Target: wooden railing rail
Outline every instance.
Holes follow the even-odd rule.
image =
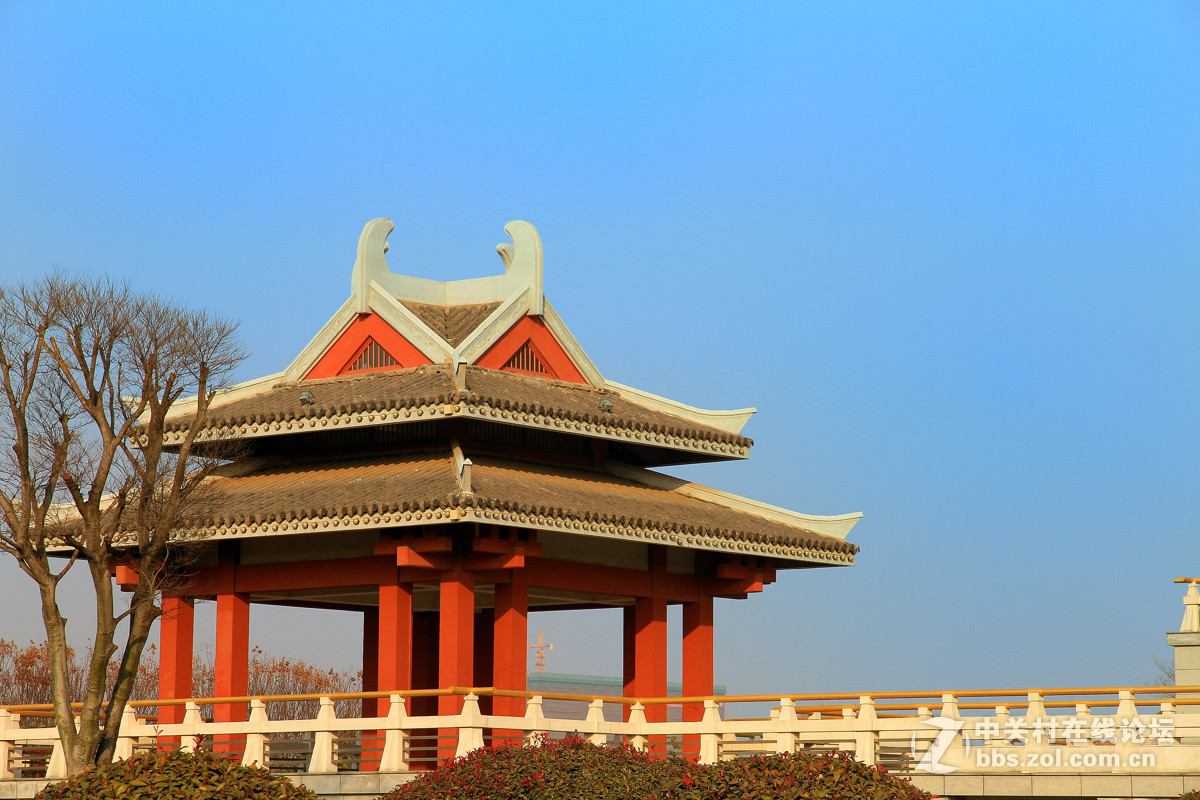
[[[719,704],[777,702],[785,697],[796,704],[823,702],[823,708],[856,706],[860,698],[868,696],[874,700],[913,700],[904,704],[876,705],[877,709],[913,709],[924,706],[939,708],[943,697],[968,698],[1024,698],[1036,694],[1046,697],[1092,697],[1102,695],[1117,695],[1121,692],[1153,696],[1138,700],[1138,704],[1151,704],[1168,694],[1200,694],[1200,685],[1157,686],[1130,686],[910,692],[896,691],[869,693],[798,693],[656,697],[616,696],[507,690],[490,687],[453,687],[438,689],[275,695],[260,695],[134,700],[127,705],[134,708],[186,705],[242,704],[257,700],[265,702],[316,701],[326,697],[332,700],[385,699],[391,696],[414,697],[464,696],[471,693],[481,696],[513,697],[527,699],[540,696],[546,699],[587,702],[599,699],[607,703],[625,705],[700,704],[711,700]],[[0,710],[26,714],[34,711],[53,712],[53,704],[0,705]],[[957,704],[959,708],[985,709],[1001,703],[1010,708],[1024,707],[1021,700],[1010,703],[982,702]],[[1078,700],[1047,700],[1044,707],[1074,707]],[[1200,704],[1199,698],[1172,698],[1176,705]],[[851,701],[837,706],[827,701]],[[72,705],[77,711],[83,707],[80,702]],[[1117,705],[1114,700],[1106,705]],[[1105,702],[1094,702],[1098,707]]]

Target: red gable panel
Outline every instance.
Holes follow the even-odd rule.
[[[376,314],[371,313],[359,315],[305,376],[305,380],[334,377],[338,375],[366,373],[409,368],[432,363],[428,358]]]
[[[476,362],[477,366],[509,372],[514,372],[584,384],[586,380],[542,320],[535,317],[526,316],[520,320],[488,349]]]

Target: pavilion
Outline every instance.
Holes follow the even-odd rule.
[[[384,259],[392,221],[376,218],[361,232],[349,298],[284,371],[235,387],[215,399],[197,442],[239,441],[239,456],[216,477],[181,581],[164,594],[161,634],[160,698],[190,697],[195,598],[216,600],[216,693],[240,697],[247,689],[250,612],[254,603],[360,611],[365,691],[481,685],[522,691],[526,685],[528,614],[531,610],[623,608],[624,693],[632,697],[667,696],[667,606],[682,605],[682,693],[689,697],[713,692],[713,600],[760,592],[783,569],[852,565],[858,548],[845,538],[861,514],[824,517],[801,514],[667,476],[651,467],[747,459],[752,442],[740,434],[754,410],[705,411],[609,381],[600,374],[543,294],[543,248],[534,226],[518,220],[504,227],[513,241],[496,247],[505,268],[501,275],[442,283],[393,273]],[[165,427],[165,445],[178,444],[195,411],[181,403]],[[521,713],[524,700],[496,697],[494,713]],[[440,697],[437,713],[456,713],[462,698]],[[229,719],[245,711],[226,704],[217,713]],[[665,707],[651,706],[646,716],[653,722]],[[182,709],[163,707],[167,723]]]

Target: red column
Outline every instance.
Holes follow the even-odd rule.
[[[713,654],[714,640],[713,617],[713,597],[705,597],[697,602],[683,604],[682,676],[682,694],[686,696],[711,696],[713,691]],[[703,704],[685,704],[684,709],[684,721],[699,721],[703,716]]]
[[[412,669],[414,689],[432,689],[438,687],[439,639],[439,613],[435,611],[414,613],[413,624]],[[436,736],[439,732],[435,729],[422,729],[412,731],[410,746],[412,768],[421,769],[431,766],[430,761],[438,757]],[[437,697],[415,697],[407,704],[410,716],[427,716],[437,714]]]
[[[193,689],[192,681],[194,620],[194,606],[192,597],[163,596],[160,629],[159,697],[163,699],[179,699],[191,697]],[[183,721],[184,706],[173,705],[159,707],[159,721],[166,725]]]
[[[495,604],[493,672],[492,683],[495,688],[525,692],[526,686],[528,655],[528,580],[524,569],[514,569],[510,583],[495,585]],[[494,711],[497,715],[518,716],[524,714],[525,704],[524,699],[497,697],[494,702]]]
[[[380,585],[377,637],[377,678],[379,691],[412,689],[412,640],[413,618],[413,591],[411,583],[398,583],[392,567],[391,583]]]
[[[230,548],[220,546],[216,580],[217,592],[214,692],[217,697],[245,696],[248,690],[249,624],[249,594],[236,593],[236,544]],[[214,708],[214,721],[218,722],[246,720],[247,704],[217,704]]]
[[[473,683],[474,585],[473,574],[456,569],[443,572],[440,583],[439,617],[439,689],[454,686],[466,687]],[[438,714],[454,714],[460,711],[461,699],[453,696],[439,697]]]
[[[460,568],[442,572],[440,583],[439,612],[439,689],[453,686],[468,687],[473,683],[474,657],[474,576]],[[454,757],[457,731],[444,730],[439,733],[439,760]],[[462,698],[458,696],[440,696],[438,702],[438,713],[443,716],[461,712]]]
[[[687,696],[712,696],[713,689],[713,598],[707,596],[697,602],[683,604],[682,613],[683,628],[682,651],[682,695]],[[703,718],[704,708],[703,703],[688,703],[683,706],[683,721],[698,721]],[[698,735],[684,736],[684,752],[689,757],[698,757],[700,742]]]
[[[364,614],[364,622],[374,622],[373,630],[364,632],[364,690],[369,677],[374,681],[371,690],[385,691],[394,690],[404,691],[412,688],[413,596],[412,584],[398,582],[396,566],[388,565],[380,574],[379,607]],[[365,771],[375,770],[383,749],[385,735],[383,731],[363,732],[361,769]],[[364,700],[364,712],[375,716],[390,712],[390,704],[386,699]]]
[[[369,692],[378,690],[379,656],[379,612],[377,608],[368,608],[363,610],[362,678],[362,691]],[[376,699],[363,699],[362,704],[362,717],[378,716],[381,705]]]
[[[435,611],[414,613],[412,658],[413,684],[414,689],[433,689],[438,687],[439,641],[439,613]],[[419,703],[420,710],[410,710],[411,714],[431,715],[436,713],[436,702],[429,702],[432,698],[413,698],[414,709]]]
[[[667,608],[666,585],[666,551],[660,547],[652,547],[650,553],[650,569],[652,576],[652,592],[650,597],[637,598],[634,608],[635,648],[634,681],[636,697],[667,697]],[[667,717],[667,705],[657,704],[646,706],[645,713],[648,722],[665,722]],[[657,751],[665,747],[665,741],[660,737],[651,737],[652,748]]]
[[[622,657],[623,697],[633,697],[636,693],[636,606],[625,606],[623,610],[622,646]],[[630,709],[627,705],[623,711],[623,720],[628,722]]]
[[[473,649],[473,665],[471,687],[486,687],[493,685],[495,646],[494,636],[495,622],[495,609],[482,609],[474,614]],[[493,697],[489,695],[479,696],[480,713],[489,715],[493,713]]]
[[[667,693],[667,607],[666,597],[637,598],[635,608],[635,668],[634,695],[638,697],[665,697]],[[646,707],[647,720],[653,722],[666,721],[666,705],[650,705]]]

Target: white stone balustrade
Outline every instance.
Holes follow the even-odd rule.
[[[768,719],[722,719],[717,700],[705,700],[702,721],[647,722],[644,703],[632,703],[628,721],[605,721],[603,700],[591,700],[586,720],[546,718],[540,697],[531,697],[523,717],[482,714],[476,691],[466,692],[460,714],[409,717],[401,695],[388,697],[386,717],[337,717],[333,698],[321,698],[318,715],[311,719],[271,721],[263,700],[249,700],[249,719],[232,723],[202,720],[199,703],[188,701],[182,723],[158,725],[138,719],[131,708],[122,719],[118,757],[127,757],[138,749],[169,741],[189,751],[208,741],[241,752],[244,764],[265,763],[273,736],[300,733],[313,742],[307,772],[326,773],[347,769],[347,761],[338,757],[338,735],[362,732],[368,737],[383,736],[377,767],[384,771],[405,771],[414,764],[408,750],[412,737],[431,730],[457,731],[457,757],[484,746],[490,730],[504,730],[534,742],[539,735],[578,735],[595,744],[623,742],[642,750],[657,742],[687,742],[703,764],[754,753],[843,750],[867,764],[880,764],[893,771],[914,771],[942,731],[951,730],[940,740],[951,742],[939,757],[941,765],[964,774],[1012,771],[978,763],[978,748],[1020,759],[1055,759],[1069,771],[1149,773],[1200,773],[1200,734],[1200,714],[1176,714],[1176,704],[1143,689],[1140,701],[1132,691],[1122,690],[1085,702],[1055,702],[1051,689],[1003,698],[1004,705],[969,701],[944,693],[937,715],[932,717],[928,698],[906,705],[865,695],[843,704],[839,715],[809,710],[812,698],[782,697]],[[11,779],[23,767],[22,754],[33,751],[47,764],[46,778],[64,777],[64,762],[56,728],[22,728],[17,714],[0,709],[0,779]],[[1076,769],[1070,759],[1089,752],[1093,755]],[[1076,689],[1061,694],[1088,694]],[[1195,692],[1199,687],[1178,687]]]

